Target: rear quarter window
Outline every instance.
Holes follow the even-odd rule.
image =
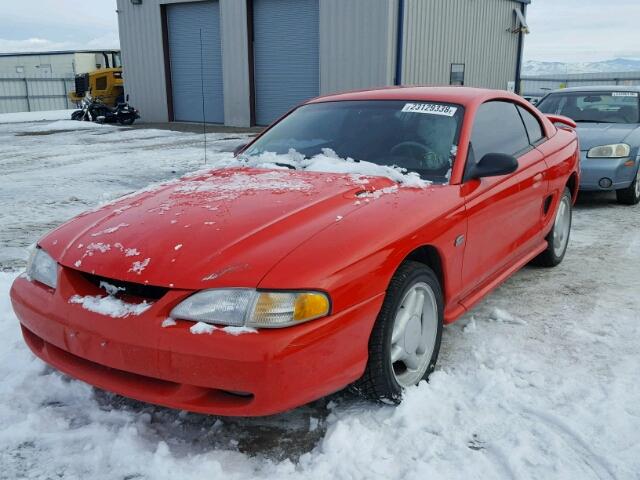
[[[543,129],[538,119],[531,113],[526,109],[519,105],[517,107],[520,114],[525,125],[525,127],[529,137],[529,140],[532,145],[538,142],[544,138]]]

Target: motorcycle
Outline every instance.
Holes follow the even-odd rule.
[[[80,109],[73,112],[71,116],[71,120],[84,121],[93,121],[99,123],[117,123],[121,125],[132,125],[136,119],[140,118],[138,110],[132,107],[128,104],[129,96],[128,94],[125,102],[120,102],[114,107],[107,106],[98,98],[93,98],[88,91],[80,104]]]

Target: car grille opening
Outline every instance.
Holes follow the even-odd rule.
[[[84,272],[78,272],[89,282],[98,288],[104,289],[101,285],[101,281],[117,288],[118,292],[115,297],[122,296],[138,298],[144,300],[149,300],[153,301],[158,300],[164,296],[169,289],[168,288],[155,286],[123,281],[100,276]]]

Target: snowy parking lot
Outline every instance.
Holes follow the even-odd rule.
[[[458,322],[445,328],[439,366],[430,381],[408,391],[404,403],[396,408],[367,403],[345,391],[282,415],[255,419],[216,418],[152,406],[100,391],[56,372],[34,357],[24,344],[8,296],[9,286],[25,265],[28,247],[47,231],[80,212],[152,183],[167,180],[204,166],[202,135],[153,129],[130,129],[65,121],[0,124],[0,396],[0,479],[34,478],[91,479],[344,479],[367,478],[402,479],[450,478],[471,479],[640,479],[640,300],[637,277],[640,270],[640,207],[619,207],[611,194],[584,195],[576,207],[571,240],[565,261],[556,269],[524,268]],[[226,156],[246,135],[208,134],[208,161]]]

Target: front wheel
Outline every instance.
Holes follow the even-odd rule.
[[[626,205],[637,205],[640,201],[640,168],[639,168],[635,178],[631,185],[624,189],[616,190],[616,195],[618,203]]]
[[[364,374],[354,385],[355,389],[366,398],[389,403],[400,403],[403,389],[416,385],[434,370],[440,348],[443,319],[443,295],[438,279],[431,269],[418,262],[405,262],[395,273],[387,290],[383,304],[372,331],[369,343],[369,358]]]
[[[565,255],[567,248],[570,234],[572,219],[572,200],[571,191],[567,188],[565,188],[558,205],[553,227],[546,238],[548,245],[546,250],[533,260],[534,264],[545,267],[554,267],[561,263]]]

